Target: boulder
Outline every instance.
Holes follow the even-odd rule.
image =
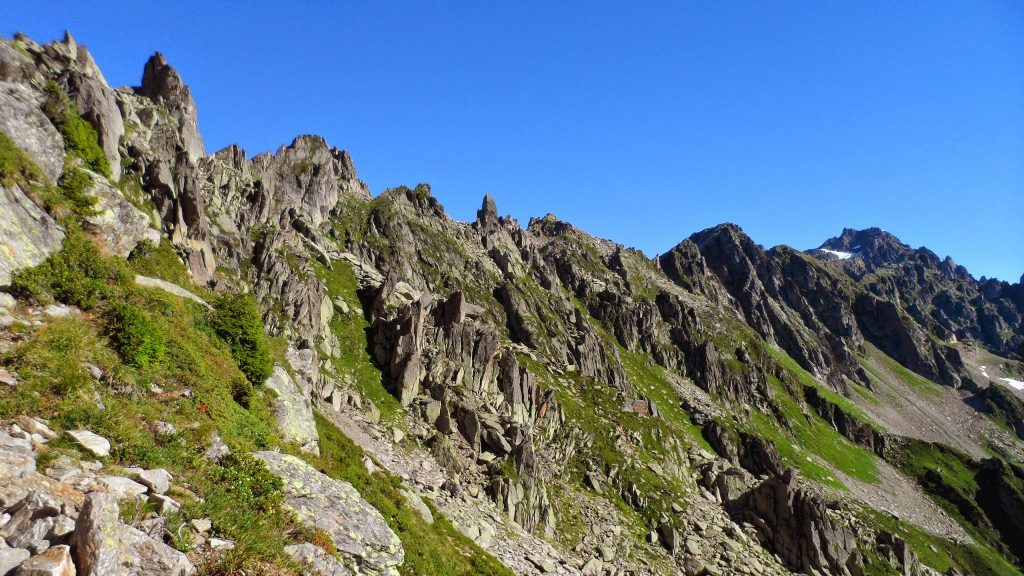
[[[17,548],[13,548],[5,546],[0,546],[0,575],[4,575],[13,574],[15,569],[23,562],[32,555],[28,550]]]
[[[59,545],[51,548],[40,554],[27,559],[16,570],[13,576],[76,576],[76,569],[72,559],[69,546]]]
[[[150,230],[150,217],[131,204],[117,188],[113,187],[104,176],[85,170],[92,182],[83,193],[95,200],[94,212],[83,219],[83,227],[99,240],[110,254],[127,257],[139,242],[147,238]]]
[[[364,500],[351,484],[328,477],[294,456],[273,452],[259,452],[255,455],[263,460],[271,471],[284,481],[285,506],[293,511],[303,524],[323,530],[330,535],[339,553],[357,564],[361,572],[392,575],[398,574],[397,567],[404,562],[404,550],[400,541],[377,510]]]
[[[276,393],[277,397],[274,402],[274,410],[278,426],[285,440],[299,444],[303,450],[310,453],[319,454],[318,435],[313,414],[312,405],[308,395],[303,392],[284,368],[279,365],[275,365],[273,372],[264,385]]]
[[[119,500],[122,499],[141,496],[147,492],[147,487],[128,478],[110,475],[99,477],[98,483],[110,494],[116,496]]]
[[[77,564],[82,576],[146,576],[156,574],[171,576],[183,576],[194,573],[194,567],[185,555],[135,528],[124,524],[119,519],[119,507],[115,496],[99,493],[92,493],[87,496],[75,526],[74,545]]]
[[[172,480],[172,476],[166,469],[154,469],[150,470],[142,470],[136,471],[134,475],[139,482],[147,487],[153,492],[159,494],[163,494],[170,488],[170,484]]]

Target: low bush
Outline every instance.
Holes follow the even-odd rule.
[[[261,460],[250,454],[239,452],[232,452],[221,459],[217,467],[212,471],[215,481],[234,497],[238,507],[261,513],[270,514],[279,512],[284,501],[282,480],[271,472]]]
[[[89,310],[96,307],[102,298],[108,297],[112,292],[112,287],[127,282],[131,275],[123,260],[103,256],[85,234],[74,228],[69,228],[61,251],[50,256],[38,266],[16,272],[12,278],[12,289],[18,295],[41,304],[47,304],[55,300]]]
[[[91,215],[95,212],[96,198],[85,193],[92,184],[92,180],[85,171],[70,163],[66,163],[58,188],[49,187],[47,192],[43,197],[43,204],[48,213],[55,216],[59,220],[64,220],[70,217],[78,223],[84,218]]]
[[[266,336],[264,332],[260,310],[254,299],[248,294],[218,296],[213,303],[214,311],[211,323],[217,333],[229,346],[240,369],[253,386],[261,386],[272,373],[273,367]]]
[[[104,327],[104,334],[110,342],[111,346],[121,357],[126,364],[141,370],[149,369],[162,361],[166,353],[167,343],[159,327],[138,307],[128,303],[118,302],[110,305],[103,311]]]

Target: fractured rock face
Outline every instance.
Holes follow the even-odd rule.
[[[60,250],[64,237],[64,233],[61,227],[26,195],[17,185],[7,187],[0,185],[0,247],[0,285],[9,285],[13,273],[21,269],[38,265],[50,255]]]
[[[294,511],[302,523],[322,529],[330,535],[339,553],[357,566],[361,573],[397,575],[397,567],[404,562],[404,551],[400,541],[377,510],[370,506],[349,483],[332,479],[293,456],[272,452],[259,452],[255,455],[263,460],[271,471],[284,481],[285,506]]]
[[[147,62],[144,69],[141,86],[137,89],[138,93],[164,105],[170,110],[172,116],[178,121],[183,138],[185,151],[193,161],[205,155],[204,144],[198,130],[197,108],[189,87],[185,84],[176,70],[168,64],[163,55],[157,51]]]
[[[46,177],[52,182],[56,182],[63,170],[64,154],[64,144],[60,134],[41,110],[41,96],[24,85],[0,82],[0,131],[12,139],[17,146],[25,151],[42,170]]]
[[[851,567],[857,564],[856,541],[853,530],[830,517],[826,503],[818,496],[800,486],[794,471],[789,468],[782,477],[774,476],[761,483],[731,505],[730,510],[736,520],[749,522],[755,526],[766,546],[780,556],[790,568],[804,572],[819,571],[830,574],[849,576]]]

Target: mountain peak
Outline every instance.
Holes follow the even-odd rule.
[[[817,248],[809,251],[815,257],[825,260],[847,260],[858,258],[863,261],[869,269],[893,263],[914,251],[894,235],[878,227],[871,227],[863,229],[844,228],[840,235],[827,240]]]

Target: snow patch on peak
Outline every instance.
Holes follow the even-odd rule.
[[[843,260],[849,259],[857,254],[856,252],[848,252],[833,250],[824,248],[820,248],[817,250],[831,254],[837,257],[838,259]]]

